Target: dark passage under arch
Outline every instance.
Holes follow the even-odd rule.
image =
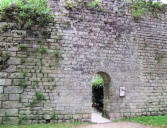
[[[110,85],[111,81],[110,77],[107,73],[103,72],[97,72],[94,77],[93,79],[92,86],[92,105],[96,110],[100,111],[103,115],[105,117],[109,118],[110,106],[111,103],[110,98]]]

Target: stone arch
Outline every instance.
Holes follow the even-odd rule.
[[[98,74],[103,78],[104,84],[103,95],[104,93],[103,104],[103,116],[109,118],[110,109],[111,103],[111,99],[110,101],[111,97],[111,89],[112,87],[111,82],[111,78],[109,74],[105,72],[101,71],[97,72],[97,74]]]

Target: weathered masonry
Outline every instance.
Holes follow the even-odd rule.
[[[53,122],[58,122],[72,120],[88,121],[91,117],[91,84],[92,78],[95,73],[101,74],[105,82],[104,97],[104,110],[107,116],[111,119],[116,119],[123,118],[146,115],[156,115],[167,114],[167,23],[166,14],[160,14],[158,19],[149,14],[144,18],[136,21],[131,15],[129,6],[118,0],[103,0],[103,10],[93,9],[87,6],[87,2],[80,3],[76,8],[69,10],[66,9],[64,0],[51,0],[49,3],[55,16],[56,23],[50,23],[47,28],[38,28],[34,27],[31,31],[25,30],[16,30],[13,23],[8,23],[10,28],[0,33],[0,45],[1,49],[0,66],[0,123],[30,123]],[[120,97],[120,87],[125,87],[126,93],[124,97]],[[4,30],[4,23],[0,23],[0,28]]]

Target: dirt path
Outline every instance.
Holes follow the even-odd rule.
[[[145,126],[140,124],[129,122],[120,122],[116,123],[109,123],[99,124],[95,124],[84,126],[79,127],[81,128],[151,128],[153,127]]]

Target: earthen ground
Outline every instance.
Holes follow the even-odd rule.
[[[141,124],[129,122],[119,122],[115,123],[107,123],[95,124],[82,126],[79,128],[153,128],[150,126],[145,126]]]

